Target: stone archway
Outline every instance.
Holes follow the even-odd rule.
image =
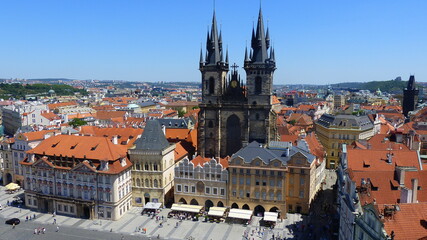
[[[187,204],[187,201],[183,198],[182,197],[179,201],[180,203]]]
[[[210,207],[213,207],[214,205],[212,201],[210,200],[206,200],[205,203],[205,210],[208,211]]]
[[[242,207],[242,209],[250,210],[250,207],[246,204],[245,203]]]
[[[254,215],[257,216],[263,216],[265,211],[265,208],[260,205],[257,205],[254,210]]]
[[[270,212],[277,212],[280,210],[276,207],[272,207],[269,211]]]
[[[226,155],[230,156],[232,155],[236,152],[242,147],[241,138],[241,131],[240,120],[238,116],[234,114],[229,117],[228,117],[226,125],[226,139],[227,137],[226,144]]]
[[[198,205],[200,204],[196,201],[198,200],[193,199],[190,201],[190,205]]]
[[[224,205],[222,201],[219,201],[217,204],[218,207],[224,207]]]
[[[233,203],[231,206],[231,208],[237,208],[238,210],[239,207],[237,203]]]

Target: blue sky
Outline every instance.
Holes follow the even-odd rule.
[[[178,1],[172,0],[142,1],[75,0],[71,1],[46,0],[40,1],[6,1],[0,1],[0,78],[37,78],[60,77],[79,79],[109,79],[139,81],[200,81],[198,62],[201,43],[205,47],[207,26],[212,22],[213,1],[192,0]],[[423,0],[357,0],[301,0],[297,1],[283,0],[263,0],[262,5],[264,21],[270,27],[270,35],[275,47],[277,66],[274,80],[275,84],[316,83],[328,84],[337,82],[386,80],[401,76],[405,81],[414,73],[417,81],[427,82],[427,1]],[[252,26],[257,17],[260,0],[216,0],[216,16],[222,30],[224,46],[228,46],[230,62],[242,66],[245,46],[249,45]],[[242,68],[239,72],[244,76]]]

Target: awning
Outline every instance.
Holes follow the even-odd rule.
[[[264,212],[264,221],[277,222],[278,217],[278,213],[276,212]]]
[[[250,220],[253,212],[252,210],[238,209],[230,209],[230,211],[228,215],[229,218],[236,218],[241,219]]]
[[[213,216],[222,217],[224,214],[227,208],[223,207],[210,207],[209,210],[208,214],[209,216]]]
[[[161,207],[162,203],[148,202],[148,204],[147,202],[143,208],[146,209],[159,209]]]
[[[18,184],[14,183],[9,183],[9,184],[5,186],[6,190],[11,190],[11,191],[19,189],[20,187]]]
[[[203,206],[196,205],[178,204],[173,204],[171,210],[174,211],[190,212],[193,213],[199,213],[203,207]]]

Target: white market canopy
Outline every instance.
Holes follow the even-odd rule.
[[[236,218],[241,219],[250,220],[253,213],[253,211],[251,210],[240,209],[236,209],[232,208],[234,209],[230,209],[230,211],[228,215],[229,218]]]
[[[277,222],[278,217],[278,213],[276,212],[264,212],[264,221]]]
[[[224,214],[227,208],[225,207],[210,207],[209,210],[208,214],[209,216],[213,216],[222,217]]]
[[[161,207],[162,203],[150,202],[149,202],[145,204],[144,209],[159,209]]]
[[[171,210],[174,211],[190,212],[193,213],[199,213],[203,207],[203,206],[196,205],[192,205],[182,204],[175,203],[174,205],[173,203]]]

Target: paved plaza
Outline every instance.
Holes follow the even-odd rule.
[[[248,239],[270,239],[274,236],[289,239],[305,239],[305,234],[297,235],[292,234],[287,226],[294,226],[293,229],[297,229],[297,226],[305,223],[300,214],[288,214],[288,218],[278,223],[273,230],[265,230],[263,234],[258,234],[260,217],[253,217],[250,225],[222,223],[214,223],[198,221],[185,220],[180,223],[177,219],[167,218],[167,214],[171,209],[163,209],[159,215],[164,217],[164,221],[161,228],[160,222],[145,215],[141,216],[141,208],[134,207],[118,221],[98,220],[89,220],[57,215],[55,217],[51,214],[38,213],[25,208],[9,207],[5,207],[7,200],[12,201],[14,196],[22,192],[14,194],[5,194],[4,187],[0,187],[0,202],[4,208],[0,212],[3,222],[0,226],[0,230],[1,236],[8,236],[4,234],[14,234],[19,232],[19,236],[13,238],[18,239],[116,239],[121,239],[122,235],[127,239],[208,239],[216,240],[223,239],[246,239],[243,234],[248,233]],[[14,229],[9,225],[4,225],[4,219],[14,218],[13,217],[19,218],[22,222]],[[43,235],[42,238],[33,234],[34,228],[45,227],[50,234]],[[26,216],[32,216],[36,213],[36,219],[26,222],[25,221]],[[61,229],[59,233],[55,232],[57,226],[52,223],[56,218],[56,223]],[[146,233],[141,232],[145,227]]]

